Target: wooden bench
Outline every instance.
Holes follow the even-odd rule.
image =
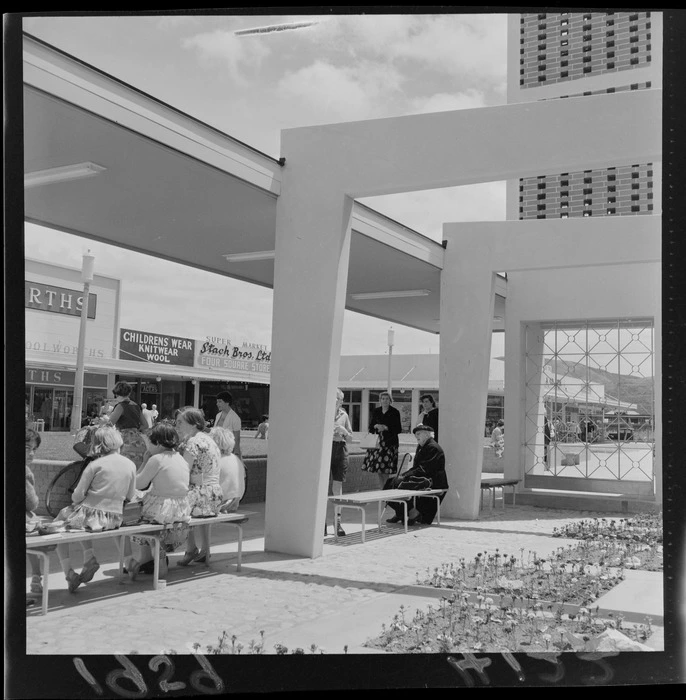
[[[45,535],[26,536],[26,552],[40,557],[43,582],[42,607],[42,615],[47,614],[49,585],[49,553],[56,550],[56,545],[80,542],[84,540],[96,540],[114,537],[118,539],[119,559],[119,575],[123,576],[125,544],[127,539],[136,535],[145,536],[153,542],[152,548],[154,565],[153,578],[153,590],[157,590],[159,579],[160,539],[164,531],[172,527],[153,523],[125,525],[117,529],[99,532],[93,532],[85,530],[70,530],[63,532]],[[213,524],[226,524],[238,528],[238,541],[236,570],[241,571],[242,543],[242,526],[254,512],[235,512],[206,518],[192,518],[188,525],[190,527],[207,526],[211,529]],[[208,551],[208,565],[210,556]]]
[[[387,489],[333,496],[328,496],[329,500],[335,507],[358,509],[361,513],[362,528],[361,533],[361,542],[365,543],[365,521],[366,515],[365,506],[370,503],[378,503],[378,526],[380,531],[382,526],[381,521],[383,511],[387,502],[403,503],[403,519],[405,532],[408,533],[408,513],[407,502],[413,497],[430,497],[435,499],[437,503],[437,512],[436,516],[438,524],[440,524],[440,497],[446,493],[448,489],[434,489],[423,491],[404,489]],[[334,526],[335,540],[338,541],[338,535]]]
[[[483,496],[484,492],[488,492],[490,499],[490,507],[492,510],[495,505],[496,489],[502,489],[502,507],[505,508],[505,487],[512,487],[513,505],[515,504],[515,487],[520,481],[520,479],[491,478],[493,479],[482,479],[480,487],[481,489],[481,508],[483,508]]]

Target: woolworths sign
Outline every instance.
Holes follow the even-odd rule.
[[[119,359],[144,361],[162,364],[186,366],[192,367],[194,363],[195,347],[195,340],[128,329],[120,329]]]

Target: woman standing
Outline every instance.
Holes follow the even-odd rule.
[[[402,432],[400,412],[391,405],[392,401],[391,395],[387,392],[382,392],[379,397],[380,405],[373,411],[369,425],[368,432],[375,433],[379,436],[379,444],[377,448],[367,450],[362,469],[373,473],[377,473],[381,489],[385,485],[386,479],[397,472],[397,467],[399,447],[398,435]]]
[[[141,467],[146,450],[146,445],[142,431],[143,421],[141,408],[129,398],[132,390],[130,385],[124,381],[116,382],[113,392],[115,398],[113,410],[107,415],[102,417],[103,421],[108,421],[118,429],[121,434],[124,443],[120,453],[135,463],[137,469]]]
[[[433,429],[435,442],[438,442],[438,420],[439,410],[436,406],[434,398],[431,394],[425,394],[419,397],[422,407],[418,419],[418,425],[421,424],[429,426]]]
[[[220,450],[210,435],[204,432],[206,425],[202,410],[191,407],[186,407],[179,410],[176,416],[176,429],[181,440],[180,451],[190,467],[190,485],[188,497],[192,517],[211,517],[218,514],[224,499],[220,481]],[[193,563],[207,563],[209,550],[209,526],[198,527],[200,550],[196,548],[193,530],[189,531],[185,555],[177,564],[183,566],[187,566]]]

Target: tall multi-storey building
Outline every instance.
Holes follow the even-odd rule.
[[[510,15],[508,26],[508,104],[553,99],[570,99],[574,97],[662,87],[662,14],[658,13],[630,11],[626,12],[581,12],[533,13]],[[507,219],[540,219],[591,216],[646,215],[659,212],[661,194],[659,169],[652,163],[638,163],[602,169],[541,175],[508,183]]]

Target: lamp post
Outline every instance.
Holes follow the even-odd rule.
[[[388,331],[388,336],[387,338],[389,350],[388,373],[388,385],[387,389],[389,394],[392,396],[391,368],[392,358],[392,351],[394,343],[394,331],[391,325]]]
[[[84,371],[85,346],[89,301],[89,293],[90,285],[93,280],[94,257],[89,250],[83,256],[81,275],[84,286],[80,320],[79,337],[77,352],[77,360],[71,420],[71,431],[73,435],[81,428],[81,418],[83,399]]]

